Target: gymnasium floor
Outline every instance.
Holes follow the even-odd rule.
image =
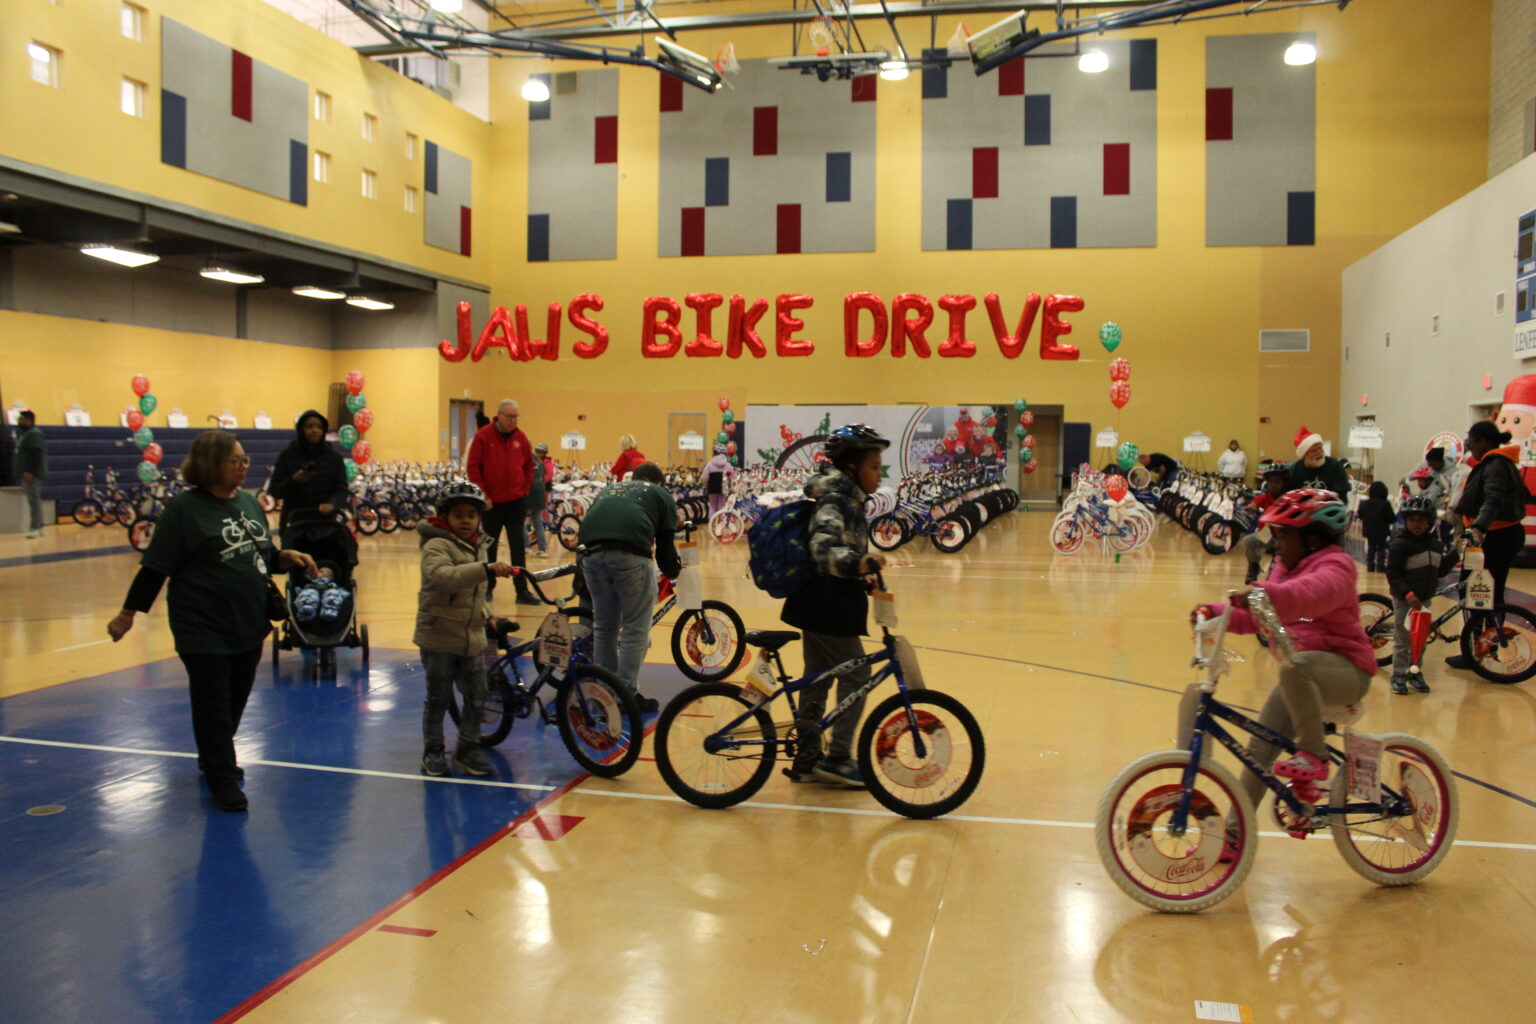
[[[1047,514],[1007,516],[954,557],[916,543],[898,552],[887,578],[930,685],[963,699],[987,735],[987,774],[970,802],[943,819],[917,823],[888,814],[866,795],[772,779],[760,795],[731,811],[704,811],[673,799],[648,759],[616,781],[582,777],[556,737],[522,721],[495,754],[495,780],[428,780],[418,775],[421,670],[410,642],[417,574],[414,537],[364,539],[359,601],[375,652],[366,670],[345,650],[335,681],[309,682],[295,654],[263,668],[238,740],[252,806],[248,816],[217,812],[197,783],[181,668],[160,606],[117,646],[104,633],[138,563],[119,528],[58,527],[39,542],[0,536],[0,905],[0,1017],[7,1021],[281,1021],[944,1022],[1427,1021],[1530,1022],[1536,979],[1527,962],[1536,943],[1536,682],[1499,687],[1444,669],[1438,647],[1426,659],[1432,695],[1395,698],[1378,675],[1361,729],[1412,732],[1438,747],[1460,776],[1459,844],[1424,883],[1379,889],[1350,871],[1326,838],[1300,843],[1266,827],[1253,873],[1235,896],[1199,916],[1156,915],[1130,900],[1103,873],[1088,829],[1102,788],[1131,759],[1171,745],[1177,696],[1191,678],[1186,610],[1241,580],[1241,562],[1207,556],[1183,530],[1163,522],[1150,547],[1116,562],[1090,547],[1059,558],[1046,545]],[[750,626],[773,626],[777,608],[743,579],[744,548],[705,549],[706,594],[732,602]],[[1255,708],[1274,681],[1274,665],[1249,638],[1233,639],[1242,659],[1222,686],[1225,700]],[[686,682],[665,660],[668,622],[658,632],[642,687],[664,699]],[[1233,1017],[1197,1017],[1196,1000],[1239,1005]],[[1511,586],[1536,592],[1536,573],[1515,572]],[[1362,576],[1362,590],[1385,590],[1384,578]]]

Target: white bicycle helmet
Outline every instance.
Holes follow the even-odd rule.
[[[482,513],[486,508],[487,503],[483,490],[469,480],[456,480],[449,483],[437,496],[434,503],[439,515],[444,514],[451,504],[466,502],[473,503]]]

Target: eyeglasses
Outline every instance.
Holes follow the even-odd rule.
[[[228,464],[243,467],[248,467],[252,461],[250,457],[246,456],[234,456],[227,460]]]

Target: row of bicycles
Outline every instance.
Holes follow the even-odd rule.
[[[1061,554],[1076,553],[1090,537],[1096,538],[1118,554],[1133,551],[1148,543],[1156,526],[1152,513],[1138,497],[1126,490],[1122,478],[1116,490],[1120,497],[1111,496],[1112,486],[1116,481],[1085,466],[1072,476],[1072,485],[1051,527],[1049,535],[1052,546]]]
[[[123,487],[115,469],[109,466],[104,469],[102,485],[96,485],[94,464],[87,466],[83,497],[75,503],[71,513],[72,520],[83,527],[121,525],[126,529],[129,543],[135,550],[144,551],[149,547],[155,525],[168,499],[186,488],[186,484],[174,475],[152,484],[137,484],[128,488]]]
[[[965,547],[986,524],[1019,507],[1019,493],[1004,484],[1002,466],[990,466],[929,472],[905,478],[893,492],[885,488],[871,500],[869,527],[871,544],[884,551],[893,551],[917,537],[927,537],[938,552],[953,553]]]
[[[1196,535],[1207,552],[1213,555],[1223,555],[1230,551],[1242,537],[1256,528],[1258,518],[1247,509],[1254,499],[1256,493],[1240,483],[1218,475],[1183,470],[1173,486],[1162,491],[1156,499],[1158,509],[1175,522]]]

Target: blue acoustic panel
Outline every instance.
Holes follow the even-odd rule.
[[[290,140],[290,201],[300,205],[307,205],[308,159],[308,146],[299,140]]]
[[[549,215],[548,260],[561,261],[617,258],[618,138],[623,126],[619,123],[619,70],[612,68],[560,73],[554,77],[551,98],[544,104],[531,104],[528,145],[528,213]],[[548,108],[536,116],[535,106]]]
[[[429,141],[425,143],[424,160],[424,192],[431,194],[437,192],[438,166],[438,149],[436,143]]]
[[[856,87],[847,80],[820,82],[813,76],[784,73],[764,60],[746,60],[732,80],[734,88],[713,95],[689,88],[669,97],[659,115],[658,253],[662,256],[774,254],[782,247],[799,252],[873,252],[875,239],[874,170],[876,109],[873,78]],[[729,160],[730,186],[728,206],[708,202],[711,160]],[[684,211],[704,208],[707,203],[707,219]]]
[[[1050,199],[1051,221],[1051,248],[1077,248],[1077,198],[1073,196],[1057,196]]]
[[[543,262],[549,260],[550,214],[529,214],[528,219],[527,262]]]
[[[954,247],[953,199],[970,196],[970,244],[975,250],[1058,248],[1068,236],[1075,247],[1144,247],[1157,245],[1157,48],[1155,40],[1095,39],[1111,60],[1108,72],[1084,75],[1073,61],[1042,57],[1026,58],[1006,84],[993,73],[977,76],[959,64],[951,70],[943,97],[922,100],[922,248],[933,252]],[[1060,208],[1053,214],[1053,198],[1073,198],[1071,218]]]
[[[1283,53],[1293,41],[1315,41],[1311,32],[1207,37],[1206,42],[1206,82],[1209,108],[1222,116],[1207,122],[1206,161],[1206,241],[1209,246],[1313,244],[1314,231],[1294,232],[1293,194],[1313,195],[1316,187],[1316,65],[1286,66]]]
[[[704,206],[728,206],[730,201],[729,177],[730,173],[730,159],[725,157],[707,158],[705,164],[705,181]]]
[[[542,81],[551,94],[550,99],[536,102],[530,101],[528,104],[530,121],[548,120],[551,115],[551,109],[553,101],[552,74],[532,74],[529,79]]]
[[[1287,245],[1315,245],[1315,193],[1310,191],[1289,193],[1287,197]]]
[[[472,208],[472,160],[428,140],[424,182],[425,195],[423,205],[424,243],[464,255],[470,255],[470,219]]]
[[[922,99],[945,99],[948,93],[948,67],[941,63],[925,63],[922,72]],[[947,49],[939,48],[937,49],[924,49],[923,54],[924,61],[933,61],[948,57]]]
[[[946,248],[950,250],[969,250],[973,248],[973,232],[972,219],[973,201],[968,199],[950,199],[947,204],[947,221]]]
[[[186,164],[186,98],[168,90],[162,90],[162,163],[185,168]]]

